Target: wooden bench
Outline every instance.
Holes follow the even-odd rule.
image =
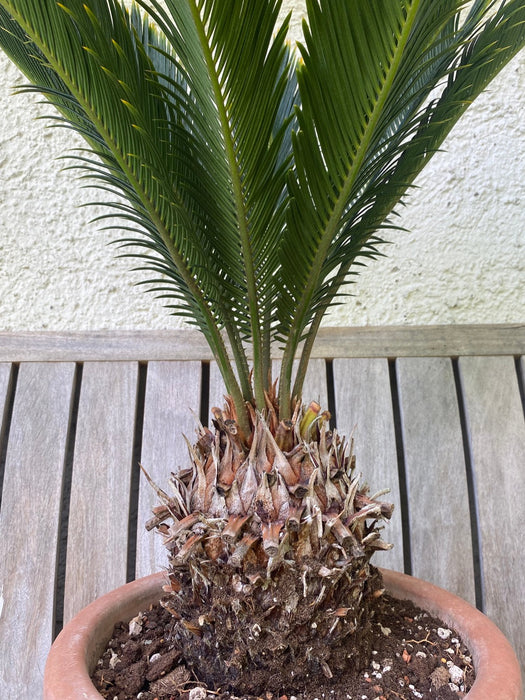
[[[207,417],[210,406],[221,404],[222,386],[204,342],[195,332],[25,333],[0,335],[0,697],[33,700],[40,697],[43,670],[50,643],[65,621],[94,598],[131,579],[163,568],[165,559],[159,537],[143,530],[155,497],[138,470],[140,460],[160,486],[165,486],[168,473],[187,463],[183,433],[192,439],[197,419]],[[358,464],[373,491],[388,486],[397,509],[387,535],[396,547],[376,562],[428,579],[477,604],[504,630],[525,662],[525,593],[523,528],[525,521],[525,424],[524,415],[525,325],[400,328],[323,329],[319,337],[304,394],[330,408],[342,433],[354,431]]]

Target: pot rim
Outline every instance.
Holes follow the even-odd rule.
[[[501,700],[523,700],[523,690],[520,664],[510,643],[495,623],[475,607],[460,597],[424,580],[394,571],[381,569],[387,591],[397,598],[408,598],[419,607],[439,618],[458,633],[462,641],[469,649],[472,656],[476,673],[475,682],[465,698],[469,700],[487,700],[492,697]]]
[[[101,696],[92,684],[89,676],[102,652],[116,622],[129,619],[160,598],[166,574],[160,572],[128,583],[102,596],[79,612],[63,629],[53,644],[47,660],[44,675],[44,700],[100,700]],[[491,697],[500,700],[523,700],[521,669],[513,648],[499,629],[492,621],[468,602],[426,581],[394,571],[381,569],[386,590],[395,597],[409,599],[456,630],[470,650],[476,671],[476,679],[466,698],[470,700],[486,700]]]

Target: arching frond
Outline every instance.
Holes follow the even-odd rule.
[[[30,79],[29,90],[40,90],[57,110],[57,123],[74,129],[87,141],[87,150],[76,154],[75,166],[84,178],[111,194],[110,215],[118,223],[121,254],[135,257],[149,285],[171,309],[204,331],[241,418],[245,400],[264,410],[270,381],[270,344],[278,341],[285,347],[279,390],[281,418],[289,417],[293,398],[300,393],[314,338],[325,313],[336,302],[363,262],[378,256],[385,229],[396,227],[393,214],[417,176],[466,109],[525,42],[525,0],[308,0],[299,62],[286,40],[289,18],[277,23],[282,0],[139,0],[129,6],[117,0],[65,0],[43,3],[32,0],[0,0],[0,45]],[[292,363],[301,342],[305,343],[294,388],[291,384]],[[247,345],[253,347],[253,382],[247,360]]]
[[[288,214],[288,234],[281,247],[282,285],[286,290],[280,309],[281,336],[287,342],[280,384],[290,386],[291,365],[286,359],[294,355],[301,339],[307,339],[295,389],[282,391],[283,401],[300,391],[312,343],[322,318],[339,293],[360,256],[374,254],[379,230],[392,224],[389,217],[425,163],[434,154],[458,118],[490,80],[524,43],[523,2],[500,3],[476,2],[462,20],[463,0],[397,0],[345,3],[313,1],[308,2],[308,24],[305,28],[304,67],[298,72],[302,106],[299,116],[300,130],[293,145],[296,171],[290,181],[291,202]],[[300,263],[289,264],[292,250],[301,249]]]
[[[252,393],[243,341],[252,341],[257,358],[269,365],[269,335],[264,333],[261,318],[271,316],[275,295],[272,279],[277,266],[276,243],[283,230],[285,177],[291,154],[289,134],[295,100],[292,57],[285,41],[287,22],[274,33],[280,2],[249,4],[235,0],[225,2],[141,3],[150,13],[149,20],[134,4],[129,11],[117,2],[72,0],[39,8],[32,2],[4,2],[4,47],[67,121],[86,138],[103,164],[103,172],[92,164],[82,164],[95,181],[120,193],[131,202],[151,244],[150,264],[157,270],[159,256],[168,256],[163,264],[178,271],[167,278],[174,283],[174,298],[185,298],[184,314],[190,309],[220,360],[221,370],[229,372],[219,329],[225,328],[237,364],[244,398],[250,400]],[[256,372],[255,389],[259,402],[264,401],[264,372]],[[251,32],[249,43],[238,38]]]

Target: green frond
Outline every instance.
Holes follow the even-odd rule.
[[[283,389],[281,407],[288,413],[287,397],[300,394],[313,338],[326,311],[334,303],[351,270],[361,256],[369,254],[369,238],[390,224],[388,219],[425,163],[438,149],[449,130],[480,91],[525,42],[522,20],[524,2],[502,3],[496,11],[494,2],[476,2],[462,21],[465,2],[458,0],[418,0],[352,3],[310,1],[308,5],[308,24],[305,28],[304,65],[298,76],[303,105],[299,115],[300,130],[294,142],[294,161],[297,167],[289,183],[291,200],[288,215],[288,235],[281,246],[282,285],[287,292],[280,307],[280,336],[286,339],[285,360],[282,365],[281,386],[290,387],[291,363],[299,342],[307,338],[294,390]],[[301,261],[289,264],[292,249],[296,251],[301,240]]]
[[[220,141],[212,155],[217,158],[213,171],[222,169],[226,183],[222,188],[230,194],[234,223],[228,234],[236,236],[238,262],[242,264],[242,275],[234,278],[241,294],[231,300],[242,324],[243,310],[248,309],[249,329],[243,329],[242,336],[253,343],[255,396],[258,405],[264,405],[263,391],[268,387],[263,368],[269,365],[269,347],[263,336],[263,319],[275,306],[276,291],[273,282],[278,265],[277,244],[284,227],[284,212],[282,205],[285,188],[285,175],[291,153],[284,148],[294,100],[290,98],[290,75],[291,55],[286,46],[287,21],[275,32],[280,2],[250,3],[233,0],[202,3],[167,1],[164,5],[155,0],[140,2],[144,8],[154,8],[156,20],[186,68],[190,88],[198,98],[199,109],[204,109],[207,123],[215,124]],[[287,106],[290,112],[282,114]]]
[[[355,259],[356,252],[373,232],[388,225],[388,216],[406,193],[413,181],[429,160],[439,149],[444,140],[463,113],[503,67],[525,43],[525,5],[519,1],[500,4],[496,12],[494,1],[482,0],[473,4],[467,17],[461,26],[455,21],[454,34],[446,33],[436,47],[430,47],[428,66],[423,77],[432,85],[443,81],[441,96],[419,107],[410,142],[402,145],[398,159],[393,161],[389,170],[381,175],[377,182],[373,204],[361,217],[356,224],[348,216],[350,237],[341,236],[338,240],[337,258],[341,264],[340,278],[333,278],[327,296],[334,297],[348,270]],[[451,47],[455,52],[449,56]]]
[[[196,193],[202,201],[202,184],[213,186],[213,179],[198,157],[201,148],[190,131],[177,129],[178,140],[173,138],[181,105],[164,100],[164,89],[155,77],[154,66],[139,41],[138,34],[126,10],[117,3],[93,2],[89,7],[73,0],[65,5],[48,4],[43,9],[26,2],[3,3],[9,13],[2,16],[7,31],[2,31],[1,38],[6,40],[13,58],[26,51],[21,67],[33,78],[41,79],[39,88],[58,109],[67,123],[84,135],[105,168],[106,173],[91,169],[91,176],[123,194],[142,219],[156,250],[178,273],[168,278],[173,282],[176,295],[185,298],[216,357],[229,390],[243,402],[220,331],[220,325],[231,325],[229,308],[221,295],[217,296],[216,273],[226,267],[206,234],[206,229],[223,226],[222,213],[211,198],[211,205],[204,209],[191,197]],[[243,390],[245,395],[251,396],[247,378]],[[210,290],[205,286],[208,279],[215,280]]]
[[[270,346],[277,341],[285,347],[279,387],[281,418],[290,417],[293,396],[300,396],[312,345],[324,314],[337,302],[362,265],[379,255],[385,229],[396,228],[393,216],[417,176],[469,105],[525,43],[525,0],[308,0],[299,62],[286,39],[290,17],[277,24],[282,0],[138,0],[129,7],[118,0],[66,0],[39,4],[32,0],[0,0],[0,45],[31,81],[25,90],[39,90],[57,110],[55,124],[76,130],[87,141],[87,150],[76,154],[75,165],[82,179],[111,195],[110,214],[122,255],[135,257],[148,285],[174,311],[199,327],[210,344],[241,418],[244,401],[264,410],[270,382]],[[305,343],[293,389],[292,365],[300,343]],[[253,383],[247,358],[248,344],[254,353]]]

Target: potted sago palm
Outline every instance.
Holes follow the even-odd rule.
[[[377,257],[385,232],[395,228],[395,210],[407,197],[413,182],[467,108],[525,43],[525,0],[308,0],[303,42],[294,48],[287,41],[289,17],[278,23],[281,0],[142,0],[122,4],[116,0],[0,0],[0,44],[31,82],[25,89],[39,91],[57,111],[57,121],[83,136],[87,149],[73,156],[83,175],[114,198],[107,215],[116,218],[123,253],[137,257],[150,288],[166,299],[169,308],[203,331],[228,391],[224,409],[215,409],[210,427],[200,427],[185,470],[170,477],[171,490],[157,486],[160,501],[150,525],[162,531],[169,554],[164,605],[173,610],[172,634],[189,666],[209,685],[246,695],[254,678],[257,692],[294,694],[294,668],[307,662],[313,684],[353,672],[370,660],[370,619],[385,584],[370,559],[375,550],[387,548],[379,530],[393,509],[360,486],[349,447],[321,408],[301,393],[318,326],[363,264]],[[46,698],[99,697],[84,671],[88,686],[46,688]],[[511,677],[511,691],[472,690],[468,697],[519,698],[519,675]],[[264,672],[277,653],[282,660],[279,678],[264,678]],[[162,593],[158,576],[142,596],[141,604]],[[272,349],[283,351],[279,377],[272,376]],[[124,594],[117,592],[121,615],[137,613]],[[387,573],[386,587],[398,585]]]

